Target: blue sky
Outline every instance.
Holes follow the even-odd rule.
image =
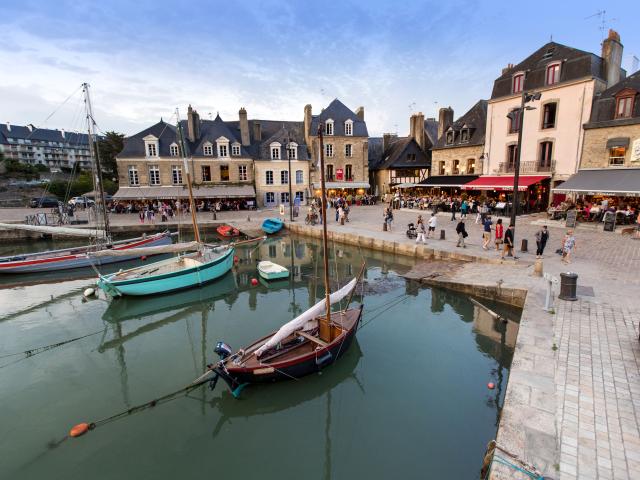
[[[624,48],[623,66],[630,68],[633,54],[640,57],[640,31],[637,27],[637,1],[541,1],[523,8],[513,1],[302,1],[107,1],[0,1],[0,65],[0,122],[75,130],[82,128],[80,94],[58,107],[84,81],[91,83],[96,119],[103,130],[117,130],[130,135],[163,117],[168,121],[178,106],[184,114],[189,103],[205,118],[218,112],[225,120],[236,120],[239,108],[245,106],[250,118],[302,119],[304,104],[311,103],[316,114],[336,96],[354,110],[362,104],[371,135],[397,131],[401,135],[407,134],[410,114],[418,110],[435,117],[438,107],[451,105],[458,117],[481,98],[489,98],[493,81],[507,63],[517,63],[550,40],[599,54],[602,37],[600,17],[585,18],[606,8],[607,27],[619,31]]]

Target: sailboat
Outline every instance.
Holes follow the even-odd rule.
[[[192,190],[191,177],[188,162],[183,130],[176,111],[180,148],[187,181],[192,223],[194,232],[195,242],[169,246],[176,250],[195,250],[195,252],[186,254],[180,252],[178,256],[168,259],[104,276],[100,275],[97,283],[98,287],[114,298],[129,295],[136,296],[155,295],[200,286],[213,281],[221,277],[231,270],[234,261],[235,245],[244,242],[238,242],[225,245],[209,245],[201,241],[196,215],[196,209]],[[158,246],[157,251],[165,254],[166,248]],[[96,252],[95,256],[100,257],[104,252]]]
[[[356,308],[349,308],[357,284],[364,272],[364,264],[358,276],[336,291],[330,293],[328,253],[327,227],[325,222],[323,226],[322,244],[323,250],[325,298],[297,317],[286,323],[278,330],[234,352],[225,342],[218,342],[214,351],[221,358],[218,362],[209,366],[209,370],[193,382],[200,383],[210,378],[212,388],[221,377],[227,384],[232,394],[237,397],[245,386],[249,384],[299,378],[318,371],[334,363],[348,350],[354,339],[362,316],[363,304]],[[324,174],[323,134],[321,126],[318,130],[320,162],[322,204],[326,211],[327,201]],[[339,303],[347,297],[346,308],[332,313],[332,305]]]
[[[96,243],[92,245],[9,256],[0,257],[0,273],[22,273],[47,272],[88,267],[126,261],[138,258],[144,255],[137,249],[145,247],[154,247],[172,244],[171,235],[168,231],[148,236],[113,242],[105,200],[98,146],[95,135],[95,126],[89,93],[89,84],[83,83],[83,89],[85,100],[88,137],[91,150],[93,176],[95,187],[99,194],[98,202],[96,203],[97,215],[96,221],[101,220],[103,229],[98,229],[97,224],[95,230],[62,227],[6,224],[0,224],[0,228],[28,230],[47,234],[51,233],[95,238]],[[107,253],[98,257],[90,256],[95,252]]]

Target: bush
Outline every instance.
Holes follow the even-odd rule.
[[[37,164],[36,163],[35,168],[38,172],[49,172],[50,170],[46,165],[42,164]]]

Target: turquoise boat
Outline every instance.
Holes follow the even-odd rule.
[[[200,251],[172,258],[151,264],[100,277],[97,281],[97,286],[112,297],[156,295],[204,285],[221,277],[231,270],[233,266],[235,249],[233,246],[206,247]]]
[[[265,233],[270,234],[275,233],[279,231],[283,228],[284,222],[278,218],[268,218],[263,221],[262,225],[262,229]]]
[[[269,261],[260,261],[258,264],[258,271],[260,276],[266,280],[274,280],[281,279],[289,277],[289,270],[282,266]]]

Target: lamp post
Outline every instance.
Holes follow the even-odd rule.
[[[288,160],[288,176],[289,198],[290,221],[294,222],[293,213],[293,208],[292,189],[291,166],[291,157],[289,148],[290,146],[290,140],[288,130],[287,133],[287,137],[285,146],[285,150]]]

